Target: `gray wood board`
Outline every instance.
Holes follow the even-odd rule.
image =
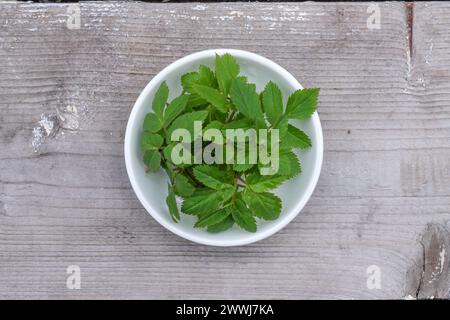
[[[0,297],[69,299],[88,298],[359,298],[448,297],[448,233],[450,214],[450,69],[449,59],[450,3],[418,3],[410,8],[399,2],[381,3],[381,29],[367,29],[368,3],[208,3],[153,4],[149,3],[80,3],[81,29],[67,29],[68,4],[0,3]],[[184,55],[204,49],[221,47],[244,49],[266,56],[289,70],[305,87],[321,87],[319,111],[323,127],[325,149],[323,170],[314,195],[296,219],[276,235],[252,245],[230,248],[219,248],[196,245],[171,234],[149,216],[136,198],[128,181],[123,158],[123,141],[126,122],[134,101],[148,81],[164,67]],[[63,117],[62,127],[54,136],[46,138],[35,153],[31,143],[36,141],[42,115]],[[66,289],[67,265],[79,265],[81,269],[81,290]],[[369,289],[367,267],[379,266],[382,288]]]

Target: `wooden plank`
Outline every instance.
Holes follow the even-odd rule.
[[[411,56],[405,7],[402,3],[381,3],[381,29],[367,29],[367,4],[276,3],[154,4],[116,3],[81,3],[81,29],[67,29],[68,5],[0,3],[0,298],[21,298],[399,298],[416,294],[422,263],[421,234],[431,222],[448,228],[450,215],[450,140],[447,49],[446,36],[448,5],[419,5],[414,9],[413,52]],[[281,232],[257,244],[234,248],[217,248],[195,245],[167,232],[145,212],[130,188],[123,161],[123,137],[127,119],[133,103],[146,83],[167,64],[191,52],[218,47],[240,48],[264,55],[286,68],[305,86],[322,87],[319,109],[325,136],[325,155],[323,171],[315,193],[301,214]],[[64,111],[66,128],[43,142],[35,153],[31,143],[41,115],[52,115]],[[67,290],[66,285],[66,267],[73,264],[81,266],[82,290]],[[367,267],[377,265],[381,272],[381,289],[367,288]],[[432,65],[422,63],[429,49],[425,41],[433,35]],[[424,87],[418,78],[423,72],[425,81]]]
[[[435,120],[442,119],[441,125],[437,125],[435,130],[450,142],[450,97],[449,93],[450,67],[449,60],[450,48],[448,47],[450,26],[450,7],[449,3],[426,2],[428,3],[415,3],[414,8],[411,56],[411,66],[409,74],[409,84],[418,103],[416,108],[417,112],[428,113],[428,122],[431,123]],[[406,291],[421,298],[435,297],[440,298],[449,298],[449,275],[449,219],[437,210],[431,218],[435,223],[429,225],[420,238],[422,249],[422,256],[418,256],[416,265],[411,267],[409,271]],[[431,156],[425,165],[416,165],[417,168],[428,166],[430,172],[421,178],[421,189],[429,187],[442,178],[442,192],[447,193],[450,189],[450,162],[446,147],[442,146],[439,150],[446,158],[441,166],[436,164],[438,156]],[[435,194],[440,192],[434,187],[427,192]],[[424,139],[430,138],[427,130],[423,135]],[[420,275],[417,279],[409,274]],[[444,212],[449,213],[448,204]],[[415,179],[419,176],[415,174],[411,181]]]

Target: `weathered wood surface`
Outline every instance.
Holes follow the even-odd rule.
[[[81,25],[79,30],[67,29],[68,5],[11,3],[0,3],[0,298],[359,298],[448,297],[449,282],[450,170],[450,3],[418,3],[408,10],[403,3],[381,3],[381,29],[367,29],[367,3],[203,4],[81,3]],[[257,244],[232,248],[215,248],[193,244],[168,232],[147,214],[133,193],[126,174],[123,156],[123,136],[129,112],[140,91],[153,76],[169,63],[191,52],[216,47],[240,48],[262,54],[288,69],[305,86],[322,87],[319,111],[324,131],[325,151],[323,171],[315,193],[301,214],[281,232]],[[55,115],[57,109],[66,111],[62,129],[44,141],[35,153],[31,144],[33,128],[39,128],[40,114]],[[67,265],[79,265],[81,269],[81,290],[66,289]],[[368,289],[366,269],[372,265],[379,266],[381,274],[381,289]]]

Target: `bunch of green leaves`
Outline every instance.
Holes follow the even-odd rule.
[[[180,218],[180,211],[175,197],[182,197],[181,212],[198,217],[194,227],[205,228],[211,232],[219,232],[229,229],[235,224],[250,232],[257,232],[257,219],[272,220],[279,218],[282,205],[280,198],[271,191],[285,181],[301,173],[300,163],[293,149],[311,147],[311,141],[307,134],[288,121],[294,119],[307,119],[315,112],[319,92],[318,88],[302,89],[291,93],[284,108],[282,93],[279,87],[273,82],[268,82],[263,91],[258,94],[255,85],[249,82],[245,76],[240,75],[240,68],[233,55],[225,54],[221,56],[216,55],[214,71],[202,64],[197,71],[184,74],[181,78],[183,92],[169,102],[169,89],[166,83],[162,83],[154,96],[152,106],[153,112],[148,113],[144,120],[141,147],[143,160],[148,170],[154,172],[162,167],[169,177],[168,194],[166,201],[170,215],[176,223]],[[193,121],[202,121],[204,130],[211,128],[222,130],[240,128],[244,129],[255,128],[278,129],[280,138],[279,153],[279,171],[272,175],[262,175],[260,169],[264,166],[260,163],[193,165],[188,164],[176,165],[171,161],[171,151],[175,144],[170,140],[171,134],[176,128],[183,128],[193,132]],[[203,147],[213,142],[205,141]]]

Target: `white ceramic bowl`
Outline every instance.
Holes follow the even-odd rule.
[[[249,244],[265,238],[277,232],[289,223],[303,208],[313,192],[319,177],[323,156],[323,139],[321,125],[317,112],[309,120],[293,122],[309,135],[312,141],[312,147],[298,152],[302,168],[302,174],[286,182],[274,191],[282,199],[282,211],[280,217],[273,221],[259,221],[257,233],[250,233],[235,226],[227,231],[215,234],[209,233],[204,229],[192,228],[196,218],[182,213],[181,222],[174,223],[169,215],[165,200],[167,193],[167,178],[165,173],[162,169],[156,173],[146,173],[140,150],[140,136],[145,115],[150,111],[154,94],[162,82],[166,81],[170,91],[169,100],[180,94],[182,89],[179,77],[184,73],[197,70],[201,63],[214,69],[215,54],[230,53],[236,58],[241,68],[241,74],[247,76],[250,82],[256,83],[258,93],[262,90],[267,82],[271,80],[278,84],[282,91],[285,102],[288,95],[294,91],[302,88],[299,82],[288,72],[277,64],[259,55],[245,51],[230,49],[215,49],[194,53],[180,59],[165,68],[150,81],[138,98],[130,115],[126,130],[124,150],[127,172],[133,188],[139,200],[152,217],[167,229],[184,238],[202,244],[220,246],[232,246]]]

